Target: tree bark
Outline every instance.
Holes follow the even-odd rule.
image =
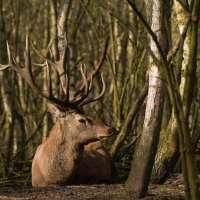
[[[145,116],[143,128],[143,132],[139,141],[136,148],[134,156],[130,173],[127,182],[127,186],[129,187],[131,194],[135,197],[142,197],[146,196],[148,188],[151,172],[152,170],[158,144],[162,119],[161,117],[163,112],[164,99],[164,83],[162,79],[159,71],[153,60],[150,57],[149,70],[149,86]],[[147,16],[151,16],[149,20],[151,24],[152,31],[156,32],[157,38],[164,50],[166,47],[164,37],[161,37],[166,34],[164,34],[162,25],[164,24],[163,19],[163,12],[164,12],[162,0],[153,0],[151,1],[146,1],[146,6],[151,9],[147,11],[152,13]],[[157,48],[153,40],[150,38],[150,46],[151,50],[158,59],[160,56]]]

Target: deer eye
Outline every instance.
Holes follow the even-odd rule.
[[[79,121],[78,119],[79,123],[84,124],[86,125],[87,123],[85,119],[79,119]]]

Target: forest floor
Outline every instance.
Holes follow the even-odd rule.
[[[27,188],[13,187],[4,187],[0,188],[0,200],[58,200],[132,200],[122,185],[85,185],[83,186],[73,186],[57,187],[39,188],[25,187]],[[148,196],[143,199],[148,200],[156,200],[160,199],[169,200],[177,200],[184,199],[184,192],[182,187],[180,188],[169,185],[150,185],[149,190]]]
[[[35,188],[31,187],[16,187],[10,186],[4,187],[0,187],[0,200],[52,200],[50,199],[57,200],[131,200],[131,199],[123,184],[117,185],[86,185],[58,187]],[[166,184],[160,185],[150,185],[149,187],[148,196],[143,199],[148,200],[152,199],[156,200],[160,199],[171,200],[177,200],[184,199],[184,187],[182,182],[178,181],[170,180]]]

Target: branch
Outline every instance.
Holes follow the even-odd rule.
[[[178,51],[180,47],[180,44],[185,40],[187,33],[188,28],[191,20],[190,19],[189,17],[187,22],[186,22],[182,33],[178,40],[177,40],[175,44],[169,51],[167,55],[167,60],[169,64],[171,62],[173,58],[176,54]]]
[[[165,56],[163,51],[159,43],[156,35],[152,30],[148,23],[140,12],[137,8],[135,4],[135,3],[130,0],[126,0],[131,7],[140,19],[146,28],[148,32],[152,38],[155,43],[160,54],[162,60],[165,64],[166,66],[167,64],[166,56]]]
[[[135,101],[133,101],[133,103],[127,116],[124,122],[120,132],[117,137],[117,138],[111,148],[110,152],[112,157],[114,157],[116,153],[118,148],[123,141],[126,136],[127,132],[127,130],[130,125],[134,119],[146,97],[148,92],[148,83],[146,83],[143,88],[139,95]]]

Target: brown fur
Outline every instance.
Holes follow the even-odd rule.
[[[73,182],[75,184],[92,184],[111,183],[117,183],[118,181],[118,177],[116,169],[111,157],[110,156],[108,152],[103,146],[100,141],[99,141],[88,144],[84,148],[84,152],[76,174],[75,175]]]

